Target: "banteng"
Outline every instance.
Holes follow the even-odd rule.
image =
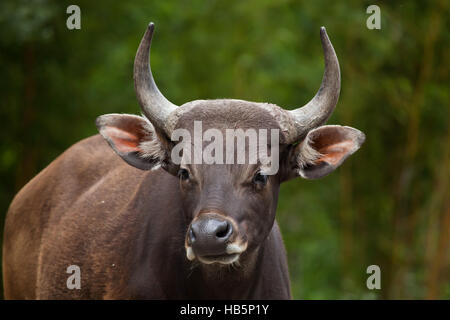
[[[196,100],[178,107],[167,100],[158,90],[150,70],[150,47],[155,25],[150,24],[139,46],[134,63],[134,80],[136,93],[144,116],[109,114],[101,116],[96,120],[100,134],[77,143],[61,155],[26,185],[15,197],[8,211],[4,234],[3,263],[5,297],[12,299],[155,299],[214,299],[287,299],[291,297],[285,249],[275,217],[280,183],[294,178],[316,179],[329,174],[361,146],[365,138],[363,133],[351,127],[324,124],[333,112],[338,100],[340,89],[340,72],[337,57],[324,28],[320,32],[325,61],[325,70],[321,86],[314,98],[302,107],[289,112],[273,104],[231,100]],[[227,129],[254,129],[267,134],[265,147],[269,156],[277,152],[278,170],[268,174],[262,161],[239,163],[210,163],[187,161],[189,152],[181,151],[181,161],[173,162],[172,151],[179,144],[171,137],[179,129],[194,135],[195,122],[201,122],[203,132],[212,129],[226,137]],[[80,271],[80,289],[69,289],[67,267],[77,265]],[[279,140],[274,144],[269,132],[279,132]],[[250,159],[251,146],[244,144],[244,150]],[[200,146],[206,149],[211,141],[205,139]]]

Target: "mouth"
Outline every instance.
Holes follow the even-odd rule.
[[[223,255],[217,255],[203,256],[199,256],[197,257],[199,261],[205,264],[212,264],[216,263],[223,264],[225,265],[234,263],[238,261],[240,254],[227,254]]]
[[[232,243],[227,245],[225,254],[215,255],[196,255],[194,251],[191,246],[186,246],[186,255],[188,260],[192,261],[195,259],[204,264],[212,264],[216,263],[226,265],[235,263],[239,261],[240,256],[247,248],[247,243],[241,244]]]

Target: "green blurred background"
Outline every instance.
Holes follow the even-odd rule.
[[[449,16],[448,1],[315,1],[265,0],[235,1],[118,1],[2,0],[0,4],[0,120],[0,228],[3,232],[4,215],[15,193],[35,175],[73,143],[96,133],[95,118],[104,113],[140,113],[132,82],[132,65],[136,49],[149,21],[155,21],[156,31],[152,54],[152,69],[160,90],[173,102],[179,104],[195,99],[230,98],[271,102],[287,108],[300,107],[313,96],[319,87],[323,70],[323,59],[318,27],[325,25],[341,63],[342,87],[340,101],[329,123],[353,126],[366,133],[367,139],[363,147],[332,175],[317,181],[294,180],[282,185],[279,202],[278,217],[287,249],[294,299],[385,299],[450,298],[450,223],[449,42]],[[366,7],[375,3],[381,7],[381,30],[368,30]],[[368,290],[366,268],[373,263],[381,267],[381,290]],[[68,30],[66,9],[71,3],[81,7],[81,30]]]

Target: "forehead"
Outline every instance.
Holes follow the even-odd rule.
[[[185,108],[175,128],[187,130],[193,135],[185,142],[192,147],[183,150],[183,156],[181,161],[185,166],[196,167],[202,172],[213,170],[231,171],[235,173],[239,171],[245,172],[259,167],[263,170],[269,171],[271,156],[278,151],[281,136],[279,123],[271,111],[276,110],[274,105],[227,99],[228,100],[202,100],[189,103],[180,108]],[[208,134],[213,129],[221,134],[214,136],[214,143],[218,140],[223,141],[211,152],[211,138]],[[214,155],[214,161],[205,165],[205,153]],[[201,137],[209,136],[210,137],[197,143],[195,139],[199,132]],[[196,154],[198,155],[199,162],[195,162]],[[241,144],[237,144],[237,140],[241,140]],[[241,139],[236,140],[238,135]],[[274,160],[278,160],[278,156]]]
[[[190,102],[180,107],[182,114],[178,120],[175,128],[182,128],[191,131],[194,129],[194,121],[201,121],[203,131],[213,128],[223,131],[227,129],[242,129],[244,130],[252,128],[257,130],[260,129],[280,129],[279,123],[271,112],[271,109],[279,108],[277,106],[265,103],[258,103],[239,100],[224,99],[220,100],[198,100]]]

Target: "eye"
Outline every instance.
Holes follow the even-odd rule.
[[[253,182],[255,185],[262,186],[266,185],[268,180],[268,176],[267,175],[260,173],[262,172],[257,172],[254,176],[253,178]]]
[[[179,178],[184,181],[189,179],[189,175],[190,177],[188,170],[182,168],[182,169],[179,170],[177,175],[178,175]]]

